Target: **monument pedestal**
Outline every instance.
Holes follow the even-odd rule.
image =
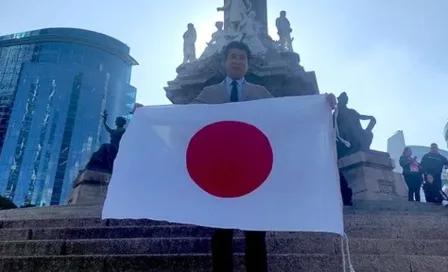
[[[370,151],[368,152],[358,152],[338,160],[338,165],[344,176],[347,180],[349,186],[353,191],[353,200],[407,200],[407,187],[401,174],[392,171],[395,167],[393,160],[392,160],[387,152]]]
[[[103,205],[106,197],[108,185],[110,180],[111,174],[106,173],[97,171],[85,170],[78,176],[74,182],[73,186],[73,190],[68,200],[68,204],[82,204],[99,205]]]

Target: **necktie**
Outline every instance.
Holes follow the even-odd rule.
[[[233,81],[231,84],[232,86],[230,98],[230,102],[237,102],[239,101],[238,94],[238,83],[237,81]]]

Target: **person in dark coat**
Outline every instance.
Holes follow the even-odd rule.
[[[403,169],[403,175],[408,188],[408,201],[415,201],[420,202],[420,191],[422,183],[422,174],[420,170],[420,166],[418,162],[416,157],[412,157],[412,151],[409,147],[405,147],[399,161],[400,165]]]
[[[340,184],[341,194],[344,206],[351,206],[353,205],[352,196],[353,198],[353,193],[352,189],[348,186],[348,182],[341,171],[339,169],[339,174]]]
[[[440,190],[442,187],[442,182],[441,177],[444,166],[448,166],[448,159],[439,153],[438,144],[432,143],[430,147],[430,152],[426,154],[422,157],[421,164],[421,169],[423,173],[432,175],[434,179],[434,183]]]
[[[441,203],[446,204],[444,202],[448,201],[448,196],[440,189],[438,187],[435,183],[432,175],[429,174],[425,176],[425,182],[423,186],[424,191],[426,200],[426,202],[431,203]]]

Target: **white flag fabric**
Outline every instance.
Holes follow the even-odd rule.
[[[123,219],[128,218],[136,219],[143,218],[211,227],[267,231],[311,231],[343,234],[343,212],[336,158],[335,139],[330,108],[323,94],[309,96],[277,98],[214,105],[202,104],[154,106],[138,108],[121,141],[103,211],[103,218]]]

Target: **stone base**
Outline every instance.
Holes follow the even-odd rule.
[[[407,200],[407,187],[401,174],[392,171],[395,167],[395,166],[388,153],[376,151],[370,151],[368,152],[359,152],[340,159],[339,158],[338,165],[348,182],[349,186],[353,191],[353,199],[358,200]]]
[[[110,180],[111,174],[96,171],[86,170],[80,174],[74,182],[73,186],[73,190],[68,200],[68,204],[84,204],[99,205],[103,205],[106,197],[107,192],[107,188]]]

